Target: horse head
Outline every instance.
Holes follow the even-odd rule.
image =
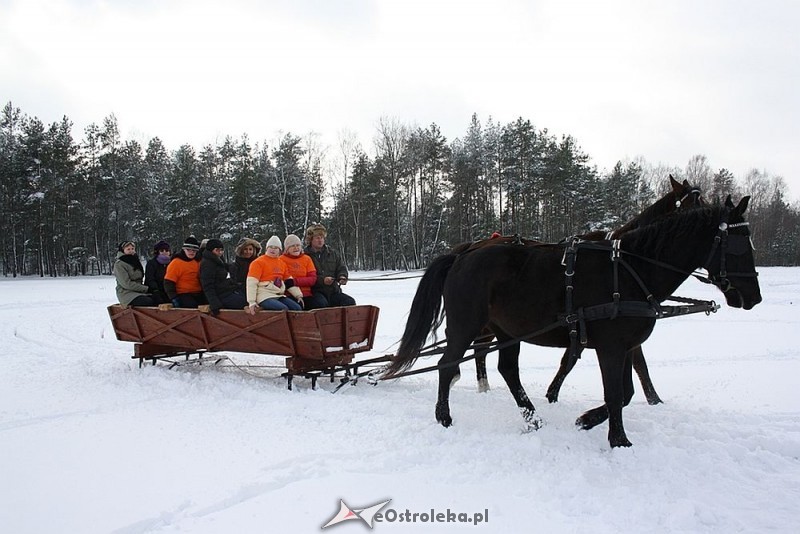
[[[702,197],[699,187],[693,186],[685,179],[682,183],[675,180],[670,173],[669,178],[673,193],[675,197],[675,205],[676,209],[682,209],[697,206],[704,206],[706,203]]]
[[[752,243],[748,226],[750,224],[743,219],[750,197],[745,195],[735,207],[729,194],[722,210],[717,235],[705,266],[711,280],[724,294],[728,305],[735,308],[751,309],[762,300],[755,267]]]

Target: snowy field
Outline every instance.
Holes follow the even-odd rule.
[[[375,532],[721,532],[800,532],[800,312],[800,268],[761,268],[760,282],[764,301],[749,312],[725,307],[710,317],[700,314],[661,321],[644,347],[653,380],[665,405],[648,406],[639,388],[624,417],[632,449],[609,449],[606,423],[590,431],[578,431],[573,422],[582,412],[603,402],[600,375],[594,354],[588,351],[563,386],[560,403],[548,404],[543,396],[562,353],[525,345],[520,360],[523,381],[546,425],[536,433],[524,433],[520,415],[496,368],[496,355],[489,356],[490,393],[476,393],[473,363],[465,363],[450,400],[455,425],[446,430],[435,422],[436,374],[419,375],[371,386],[364,382],[331,395],[334,384],[323,380],[316,391],[300,378],[290,392],[278,369],[261,370],[257,377],[234,369],[139,367],[130,357],[134,346],[115,338],[105,307],[115,301],[113,277],[0,279],[0,327],[4,348],[0,376],[0,530],[4,533],[245,533],[316,532],[338,512],[340,498],[352,508],[364,508],[389,499]],[[353,281],[346,288],[360,303],[374,303],[382,309],[374,350],[363,357],[389,353],[399,338],[418,279],[379,282]],[[689,280],[677,294],[725,302],[717,289]],[[325,532],[366,532],[369,528],[357,519],[332,526]],[[430,522],[430,510],[442,516],[483,519],[482,523]],[[253,361],[253,355],[228,353],[235,362]],[[263,356],[260,361],[282,364],[283,358]],[[417,523],[400,522],[407,510]],[[355,279],[378,273],[352,273]]]

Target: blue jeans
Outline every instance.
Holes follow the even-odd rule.
[[[281,297],[277,298],[272,298],[266,299],[258,304],[265,310],[276,311],[290,310],[291,311],[301,311],[302,309],[299,303],[288,297]]]

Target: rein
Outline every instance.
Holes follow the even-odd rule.
[[[359,278],[348,278],[348,281],[367,282],[375,282],[390,281],[412,279],[416,278],[420,278],[424,275],[424,271],[417,274],[409,274],[401,276],[395,276],[396,273],[389,274],[385,275],[381,275],[373,277]]]
[[[559,327],[569,327],[569,317],[565,315],[555,322],[537,331],[507,340],[503,342],[496,341],[481,343],[474,343],[466,349],[475,351],[472,354],[450,362],[429,366],[400,373],[387,378],[375,376],[384,372],[388,366],[384,366],[357,374],[350,377],[345,377],[333,392],[334,393],[347,383],[355,383],[360,378],[366,376],[370,382],[374,385],[383,380],[390,380],[425,373],[458,365],[476,358],[541,335]],[[703,312],[708,315],[719,310],[721,306],[712,301],[707,301],[675,296],[671,296],[665,300],[687,304],[678,306],[668,305],[661,305],[661,314],[656,318],[667,318]],[[445,349],[439,346],[446,342],[446,338],[421,349],[418,357],[426,357],[443,354]],[[584,315],[586,320],[604,319],[595,310]],[[600,309],[610,305],[606,304],[592,307],[587,309]],[[640,316],[653,316],[650,314],[644,314]]]
[[[587,321],[606,319],[612,320],[618,317],[666,318],[702,312],[708,315],[719,310],[720,306],[713,301],[706,301],[674,296],[668,297],[664,300],[684,303],[677,306],[660,304],[633,267],[622,256],[630,256],[687,276],[693,276],[702,282],[713,284],[725,293],[732,288],[728,275],[740,277],[758,277],[758,272],[726,272],[726,256],[743,254],[748,246],[753,247],[749,236],[729,235],[727,229],[748,226],[747,221],[728,225],[729,210],[725,209],[705,265],[708,276],[680,269],[670,264],[621,249],[621,240],[615,239],[607,245],[574,237],[568,238],[562,262],[565,267],[565,313],[560,315],[557,321],[533,332],[501,342],[473,343],[467,350],[472,349],[474,354],[443,364],[439,364],[396,374],[388,378],[378,376],[385,371],[386,366],[357,374],[353,377],[343,379],[336,391],[346,383],[353,383],[365,375],[374,386],[378,381],[405,377],[451,367],[487,354],[544,334],[559,327],[569,327],[570,357],[577,361],[583,349],[578,350],[578,341],[584,349],[588,344],[585,325]],[[613,283],[612,302],[573,310],[573,283],[577,253],[579,248],[610,251],[613,270]],[[619,290],[619,264],[629,273],[643,292],[646,301],[621,301]],[[447,341],[445,339],[421,349],[417,357],[425,357],[443,353],[445,349],[439,346]],[[709,267],[716,253],[720,253],[720,267],[718,273],[712,275]],[[694,190],[684,197],[694,194]]]
[[[725,209],[721,215],[721,221],[709,254],[704,264],[708,276],[686,271],[664,262],[622,250],[620,239],[611,240],[611,246],[581,240],[576,237],[570,239],[561,262],[565,267],[565,287],[566,316],[570,326],[570,341],[569,352],[572,359],[577,360],[582,352],[577,348],[578,335],[583,348],[588,344],[585,329],[585,320],[614,319],[618,316],[649,317],[661,318],[673,315],[665,315],[664,311],[633,267],[620,256],[623,254],[637,258],[663,268],[688,276],[692,276],[705,283],[713,284],[724,293],[733,287],[728,277],[730,275],[741,277],[758,277],[758,272],[726,272],[726,256],[743,254],[748,246],[753,247],[749,236],[729,235],[728,229],[748,226],[747,221],[728,225],[727,220],[731,210]],[[613,270],[613,282],[612,303],[577,309],[577,313],[572,313],[572,278],[574,274],[577,252],[579,248],[610,251]],[[647,304],[637,301],[620,301],[620,294],[618,290],[619,264],[625,268],[644,293]],[[720,256],[720,267],[717,274],[711,274],[710,264],[718,252]],[[706,304],[706,310],[699,309],[696,311],[716,312],[719,307],[712,301]],[[672,300],[692,300],[671,297]]]
[[[627,269],[647,295],[648,301],[652,298],[640,278],[635,272],[631,266],[619,258],[620,254],[636,258],[677,273],[693,277],[704,283],[715,285],[723,292],[727,292],[732,286],[727,276],[746,277],[758,277],[758,272],[727,272],[726,267],[726,259],[728,255],[739,255],[745,252],[745,246],[753,247],[749,236],[735,235],[729,235],[728,229],[749,226],[749,222],[743,222],[731,224],[723,221],[719,224],[718,231],[703,267],[707,273],[711,273],[709,266],[716,253],[720,253],[720,268],[718,273],[705,275],[696,271],[685,271],[665,262],[620,249],[620,240],[611,240],[611,245],[607,245],[596,242],[579,240],[576,244],[579,248],[610,251],[612,255],[612,261],[618,261]],[[736,243],[733,248],[730,244],[732,238]],[[727,219],[727,210],[723,216]],[[615,279],[616,277],[616,264],[615,267]],[[736,248],[732,251],[728,249]]]

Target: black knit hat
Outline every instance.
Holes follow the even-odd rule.
[[[154,244],[153,250],[157,253],[162,250],[167,250],[167,251],[171,250],[170,244],[165,241],[166,240],[162,240]]]
[[[197,250],[199,250],[200,246],[200,244],[198,240],[193,236],[188,236],[190,237],[186,238],[182,246],[182,248],[192,249]]]
[[[205,245],[206,250],[212,251],[215,249],[220,248],[224,249],[224,245],[221,240],[213,238],[207,241],[206,246]]]

